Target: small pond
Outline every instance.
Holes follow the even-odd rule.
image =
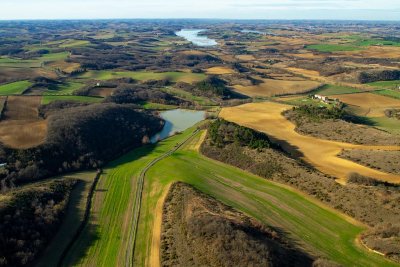
[[[155,143],[177,133],[177,132],[181,132],[189,128],[199,122],[205,119],[205,111],[197,111],[181,109],[176,109],[172,110],[165,111],[160,113],[160,115],[165,121],[164,127],[162,131],[151,138],[151,143]]]

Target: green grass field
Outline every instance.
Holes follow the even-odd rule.
[[[200,96],[196,96],[184,90],[172,87],[165,87],[167,88],[163,88],[162,91],[176,96],[183,99],[196,102],[197,103],[202,106],[213,106],[217,105],[217,104],[209,99],[210,98]]]
[[[381,40],[375,39],[366,39],[368,40],[363,39],[365,40],[360,40],[355,43],[359,46],[391,46],[400,47],[400,42],[390,41]]]
[[[331,95],[342,94],[348,94],[362,92],[358,89],[354,88],[345,86],[333,85],[327,84],[329,85],[325,85],[315,92],[315,94],[319,94],[327,96]]]
[[[51,96],[62,95],[72,95],[74,91],[75,91],[83,87],[84,85],[83,83],[73,82],[69,82],[64,84],[58,85],[52,90],[49,89],[42,94],[45,95],[49,95],[47,96],[53,95]]]
[[[125,266],[126,260],[126,251],[130,249],[129,240],[129,233],[131,229],[132,209],[135,200],[134,195],[137,188],[137,178],[143,168],[154,159],[160,156],[174,147],[176,143],[182,141],[190,135],[190,130],[186,132],[164,141],[156,145],[150,145],[137,149],[115,161],[109,164],[105,170],[99,182],[95,196],[91,224],[85,230],[81,237],[72,249],[64,266]]]
[[[25,80],[26,81],[21,81],[0,85],[0,95],[19,95],[21,94],[33,84],[29,81]]]
[[[100,80],[105,80],[123,78],[130,78],[141,81],[148,80],[159,80],[168,79],[173,82],[195,82],[203,80],[206,78],[206,74],[202,74],[179,72],[148,72],[144,71],[132,72],[124,72],[102,71],[89,71],[78,77],[82,78]]]
[[[138,235],[134,254],[135,266],[148,266],[156,204],[171,182],[183,181],[268,225],[279,227],[289,233],[289,237],[306,250],[331,259],[346,266],[397,266],[379,255],[369,252],[355,243],[355,239],[365,228],[351,223],[337,212],[323,206],[317,202],[284,186],[266,180],[233,167],[211,160],[200,155],[193,148],[200,137],[199,132],[190,143],[170,156],[154,165],[146,175],[139,224]],[[194,129],[192,128],[181,134],[168,139],[154,146],[148,146],[135,150],[109,165],[102,176],[95,196],[91,222],[68,256],[65,266],[126,266],[131,260],[129,256],[132,248],[129,239],[131,228],[132,213],[137,178],[140,172],[149,162],[170,150],[178,143],[186,139]]]
[[[392,81],[381,81],[369,83],[366,84],[373,87],[374,87],[378,89],[399,89],[400,85],[400,80],[396,80]]]
[[[42,97],[42,104],[48,104],[54,101],[61,100],[75,101],[79,102],[92,103],[97,103],[102,101],[104,99],[100,97],[79,96],[66,96],[50,95],[46,95]]]
[[[316,44],[312,45],[309,45],[305,47],[310,50],[315,50],[321,52],[335,52],[350,51],[354,51],[361,50],[362,48],[355,46],[351,44],[347,45],[331,44]]]
[[[0,57],[0,67],[21,68],[37,68],[42,67],[43,62],[52,62],[66,59],[68,57],[69,53],[70,52],[61,52],[57,53],[52,53],[46,54],[38,58],[32,59],[20,59],[5,57]]]
[[[400,99],[400,91],[396,91],[388,89],[383,89],[385,90],[379,90],[372,92],[379,95],[381,95],[386,96],[398,99]]]
[[[368,118],[374,125],[375,127],[391,133],[398,134],[400,134],[400,121],[394,118],[382,117],[370,117],[372,118]]]

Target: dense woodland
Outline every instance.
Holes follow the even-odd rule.
[[[6,170],[3,170],[1,178],[3,189],[14,186],[20,183],[27,182],[65,172],[87,168],[99,168],[105,163],[130,150],[147,142],[151,136],[161,130],[164,122],[158,117],[148,112],[137,110],[134,106],[113,104],[93,104],[64,109],[49,116],[48,127],[48,136],[45,143],[37,147],[25,150],[13,150],[5,148],[0,154],[7,163]]]
[[[56,232],[60,223],[69,199],[70,192],[76,182],[75,180],[59,180],[20,190],[9,195],[9,199],[0,203],[0,266],[9,267],[32,266],[32,263],[43,250]]]
[[[161,252],[161,266],[277,266],[312,266],[313,258],[291,244],[283,233],[277,229],[267,227],[247,216],[183,183],[175,183],[171,187],[164,206]]]

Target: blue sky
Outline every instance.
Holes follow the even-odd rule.
[[[102,18],[218,18],[241,19],[351,19],[374,20],[400,20],[400,0],[0,0],[0,19],[72,19],[85,18],[89,19]]]

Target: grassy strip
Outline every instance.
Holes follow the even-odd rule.
[[[0,86],[0,95],[19,95],[21,94],[31,86],[32,86],[32,83],[30,81],[24,80],[26,81],[21,81],[5,84]]]
[[[137,179],[142,169],[152,161],[172,149],[173,149],[177,142],[184,140],[191,134],[190,130],[186,132],[164,141],[156,145],[149,145],[135,150],[108,165],[100,179],[95,196],[91,222],[85,229],[79,239],[75,244],[65,261],[63,266],[85,266],[89,265],[94,266],[123,266],[130,263],[126,261],[126,251],[129,247],[129,234],[132,229],[131,224],[137,186]]]
[[[48,104],[54,101],[61,100],[75,101],[79,102],[90,103],[97,103],[102,101],[104,99],[100,97],[79,96],[74,96],[66,95],[68,96],[50,95],[46,95],[42,97],[42,104]]]
[[[396,99],[400,99],[400,91],[397,91],[386,89],[382,90],[378,90],[373,92],[375,94],[391,97]]]
[[[319,51],[320,52],[336,52],[349,51],[353,51],[362,50],[362,48],[352,45],[348,45],[330,44],[313,44],[315,45],[310,45],[306,46],[306,49]]]
[[[315,92],[315,94],[319,94],[327,96],[332,95],[346,94],[357,93],[361,92],[359,89],[345,86],[333,85],[328,84],[323,86],[319,89],[315,91],[313,93]]]
[[[369,83],[366,84],[368,85],[378,89],[399,89],[400,85],[400,80],[396,80],[392,81],[380,81]]]

